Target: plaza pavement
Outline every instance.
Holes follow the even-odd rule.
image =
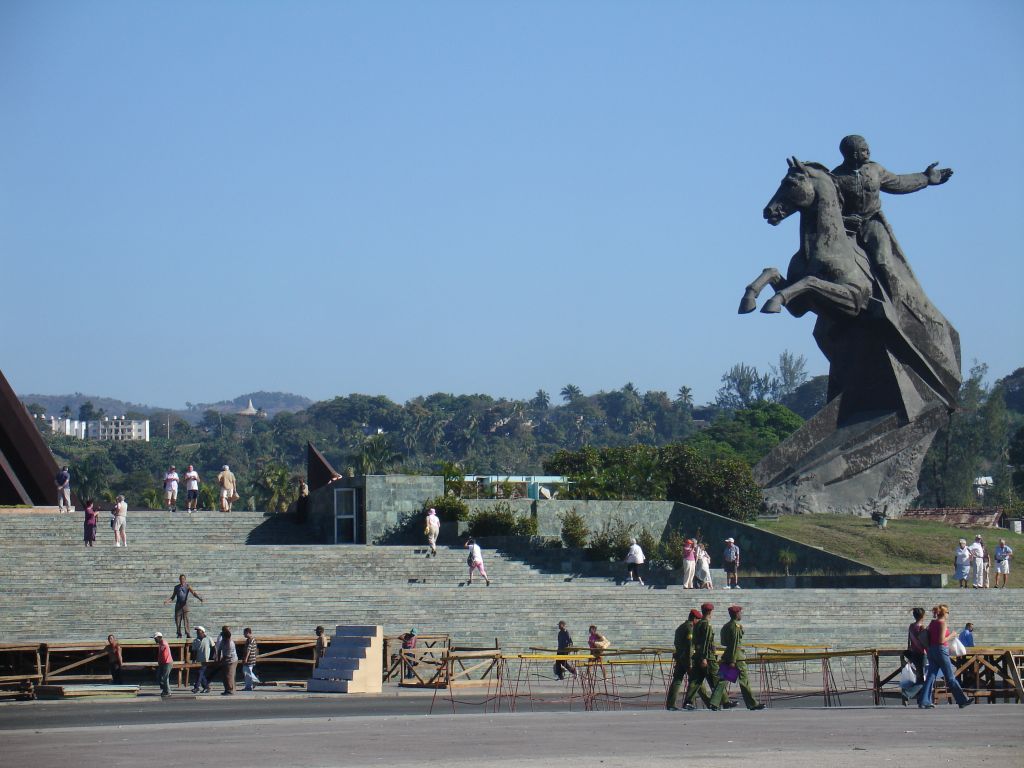
[[[1006,768],[1020,764],[1020,740],[1024,711],[1019,705],[977,705],[964,710],[944,705],[930,711],[895,706],[827,708],[782,705],[765,711],[669,712],[659,709],[612,712],[567,712],[564,704],[555,711],[486,714],[479,708],[460,707],[460,714],[427,714],[431,697],[421,691],[418,695],[342,696],[275,695],[251,697],[174,697],[168,702],[152,696],[123,701],[13,703],[0,705],[0,763],[21,768],[74,765],[78,768],[150,765],[239,767],[262,766],[453,766],[457,765],[579,768],[601,766],[672,766],[788,768],[882,765],[890,767],[948,764]]]

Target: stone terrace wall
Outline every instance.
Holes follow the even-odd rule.
[[[559,538],[561,529],[560,515],[573,508],[585,518],[592,531],[614,518],[635,524],[637,533],[643,528],[656,537],[663,538],[674,528],[689,536],[700,534],[702,539],[709,543],[713,568],[721,567],[724,538],[734,537],[741,550],[742,569],[766,572],[781,572],[777,554],[784,548],[796,553],[797,560],[791,570],[793,574],[811,572],[840,573],[874,573],[872,567],[755,527],[681,502],[636,501],[528,500],[519,499],[507,502],[518,514],[536,516],[539,536]],[[469,500],[470,512],[491,507],[500,500]]]

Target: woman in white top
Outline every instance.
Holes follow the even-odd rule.
[[[628,569],[630,581],[638,580],[641,586],[645,585],[639,572],[639,566],[645,562],[645,557],[642,549],[637,542],[637,538],[631,538],[631,545],[625,559]]]
[[[696,558],[695,577],[697,581],[701,582],[700,588],[707,589],[713,589],[710,565],[710,557],[706,549],[702,544],[697,543]]]
[[[464,545],[469,551],[467,561],[469,568],[469,574],[468,583],[472,585],[474,571],[479,571],[481,576],[483,577],[487,586],[489,586],[490,582],[484,567],[481,549],[473,538],[469,538]]]

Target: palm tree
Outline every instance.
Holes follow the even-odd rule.
[[[292,497],[294,484],[288,468],[282,465],[274,463],[267,465],[260,470],[255,484],[259,491],[267,511],[274,512],[286,512]]]
[[[676,395],[675,402],[687,409],[692,408],[693,400],[692,391],[690,387],[684,385],[680,387]]]
[[[401,453],[394,451],[391,446],[387,435],[377,434],[367,437],[356,456],[357,471],[363,475],[379,474],[385,472],[395,463],[402,459]]]
[[[546,410],[550,405],[550,396],[545,390],[539,389],[530,403],[536,410],[541,411]]]
[[[561,389],[560,394],[564,401],[568,403],[574,402],[582,396],[582,390],[577,386],[572,384],[568,384]]]

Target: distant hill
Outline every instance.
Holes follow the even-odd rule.
[[[201,414],[208,410],[224,412],[235,412],[247,406],[250,399],[256,409],[262,409],[272,416],[281,411],[297,412],[303,410],[312,405],[313,401],[308,398],[290,393],[258,391],[241,395],[232,400],[213,403],[186,403],[189,410]]]
[[[151,417],[155,414],[163,415],[169,412],[192,423],[198,422],[205,411],[234,412],[246,407],[251,397],[255,408],[262,408],[270,417],[281,411],[299,412],[314,402],[305,397],[289,393],[260,391],[241,395],[231,400],[214,403],[186,403],[186,409],[169,408],[129,402],[97,395],[86,395],[82,393],[58,395],[27,394],[18,396],[26,406],[35,404],[43,407],[48,416],[59,416],[66,405],[70,409],[72,418],[77,418],[81,405],[90,401],[96,410],[102,409],[107,416],[136,415]]]

